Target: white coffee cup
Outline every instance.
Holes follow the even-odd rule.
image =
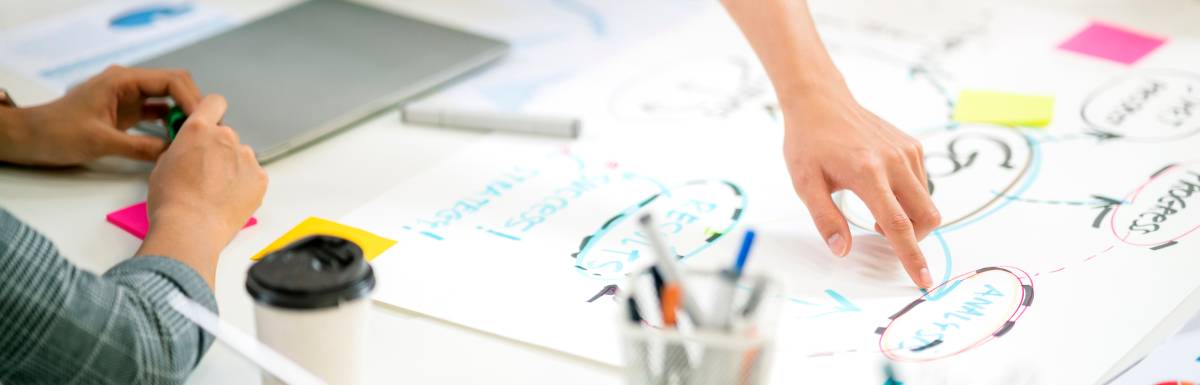
[[[313,236],[298,241],[265,256],[251,267],[247,275],[246,288],[256,303],[255,312],[257,335],[259,340],[291,359],[331,385],[355,385],[362,384],[369,313],[371,305],[370,295],[375,285],[373,270],[363,257],[361,249],[352,242],[332,236]],[[264,372],[264,385],[284,384],[283,382]]]

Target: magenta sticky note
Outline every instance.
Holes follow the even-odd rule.
[[[1133,64],[1165,43],[1165,39],[1134,31],[1117,26],[1100,22],[1094,22],[1066,41],[1059,45],[1061,49],[1110,60],[1125,64]]]
[[[120,228],[141,239],[144,239],[149,228],[149,224],[147,206],[146,202],[141,202],[113,212],[106,216],[107,221]],[[251,217],[243,228],[246,228],[257,224],[257,218]]]

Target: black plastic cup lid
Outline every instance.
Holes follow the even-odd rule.
[[[304,238],[265,256],[250,268],[247,276],[246,289],[256,302],[274,307],[294,309],[311,309],[335,307],[342,303],[349,302],[369,295],[375,285],[375,278],[371,266],[367,263],[359,246],[352,242],[338,237],[320,235]]]

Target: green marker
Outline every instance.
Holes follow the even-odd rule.
[[[165,120],[168,138],[173,141],[182,127],[188,116],[184,112],[179,106],[172,106],[168,112]]]

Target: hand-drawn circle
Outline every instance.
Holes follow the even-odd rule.
[[[911,362],[927,362],[960,354],[983,345],[1010,332],[1032,303],[1034,295],[1032,278],[1023,270],[1013,267],[984,267],[955,277],[929,291],[888,318],[884,325],[876,329],[875,333],[880,335],[879,349],[889,360]],[[990,302],[962,285],[988,281],[1005,284],[1002,288],[988,287],[1012,298],[1004,304]],[[953,330],[936,322],[949,319],[943,309],[968,310],[961,314],[976,315],[979,322],[967,329],[957,325]],[[908,335],[919,335],[938,338],[931,340],[923,338],[916,340],[914,344],[904,344]],[[964,296],[977,295],[976,301],[963,306],[959,300]],[[922,334],[928,323],[941,329],[935,334]],[[1001,305],[985,314],[978,308],[993,305]],[[941,293],[936,301],[930,299],[932,293]],[[957,334],[941,332],[952,331]]]
[[[758,102],[771,102],[775,99],[766,77],[757,67],[757,62],[747,57],[735,54],[705,56],[682,61],[677,61],[633,77],[619,86],[609,101],[609,109],[615,117],[628,119],[725,119]]]
[[[1177,222],[1189,218],[1185,216],[1176,219],[1177,223],[1184,223],[1179,228],[1165,233],[1161,236],[1143,240],[1135,239],[1131,241],[1129,237],[1134,236],[1132,228],[1126,228],[1124,235],[1119,234],[1117,223],[1128,223],[1143,212],[1135,209],[1139,203],[1149,201],[1141,199],[1144,192],[1150,187],[1159,188],[1176,181],[1174,177],[1183,172],[1190,172],[1200,185],[1200,173],[1188,170],[1186,166],[1200,164],[1200,161],[1191,161],[1185,163],[1168,165],[1154,174],[1122,199],[1122,204],[1113,206],[1113,211],[1110,217],[1110,228],[1113,235],[1116,239],[1129,245],[1154,247],[1172,243],[1200,229],[1200,218],[1193,218],[1194,224],[1188,221]],[[1133,213],[1134,218],[1121,218],[1123,213]],[[1196,210],[1192,215],[1200,217],[1200,210]],[[1172,189],[1168,186],[1168,192]],[[1154,196],[1150,200],[1158,197]],[[1155,201],[1152,205],[1159,201]]]
[[[1200,75],[1180,70],[1146,70],[1118,76],[1094,90],[1083,102],[1079,115],[1090,129],[1102,135],[1137,141],[1165,141],[1181,139],[1200,132]],[[1171,112],[1180,107],[1179,112],[1192,111],[1185,117],[1175,116],[1179,123],[1177,127],[1168,127],[1173,124],[1164,120],[1163,116]]]
[[[938,229],[947,230],[959,227],[987,212],[989,208],[999,208],[1010,201],[1007,197],[1030,175],[1035,166],[1035,147],[1031,138],[1015,130],[1001,127],[968,125],[948,130],[938,130],[916,135],[925,148],[927,169],[933,189],[931,193],[944,219]],[[997,159],[989,161],[996,164],[989,165],[1010,170],[1011,177],[996,185],[989,192],[988,186],[981,184],[967,184],[972,188],[981,189],[972,193],[979,197],[965,204],[956,201],[951,205],[938,201],[948,196],[958,200],[962,197],[937,189],[937,178],[959,172],[960,165],[952,165],[940,155],[941,147],[928,145],[945,141],[947,148],[943,151],[952,154],[944,158],[965,157],[971,159],[973,168],[977,152],[964,155],[954,155],[956,143],[965,143],[958,152],[971,152],[969,144],[976,142],[986,145],[990,140],[1004,143],[993,150]],[[868,231],[873,231],[874,220],[862,202],[852,202],[847,191],[838,192],[836,202],[850,224]],[[989,160],[978,160],[982,163]]]
[[[748,201],[740,187],[730,182],[721,180],[696,180],[653,194],[606,220],[595,233],[583,237],[578,251],[572,254],[576,271],[588,277],[605,280],[624,279],[629,273],[638,270],[633,263],[643,255],[648,260],[654,259],[643,238],[630,237],[611,241],[619,243],[606,249],[596,250],[601,244],[609,241],[612,233],[622,226],[630,226],[637,232],[636,221],[627,221],[639,213],[654,209],[659,206],[667,206],[697,194],[718,194],[722,196],[705,196],[710,201],[719,201],[720,205],[714,204],[711,215],[706,215],[705,219],[711,223],[705,223],[703,233],[689,232],[686,238],[677,234],[668,236],[668,242],[673,244],[677,259],[682,261],[703,251],[721,239],[739,224]],[[661,228],[671,227],[672,216],[669,212],[658,220]],[[631,254],[610,253],[602,256],[597,255],[614,249]],[[625,260],[617,258],[623,255],[628,256]]]

